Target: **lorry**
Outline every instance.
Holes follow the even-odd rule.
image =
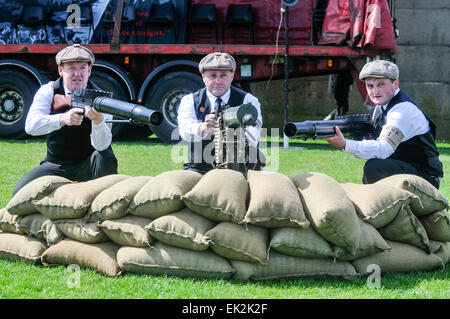
[[[248,91],[251,82],[284,79],[287,86],[289,78],[319,75],[348,74],[355,80],[363,100],[369,104],[364,87],[357,79],[359,71],[368,59],[380,58],[393,59],[397,49],[395,19],[392,14],[396,1],[376,0],[252,0],[219,1],[195,0],[73,0],[37,0],[33,2],[21,0],[5,0],[0,3],[0,138],[19,139],[28,136],[24,130],[25,120],[35,92],[41,85],[59,77],[54,55],[68,44],[80,43],[92,50],[96,58],[91,76],[92,80],[104,90],[114,92],[114,98],[139,104],[161,111],[164,117],[163,123],[157,127],[137,127],[139,133],[147,136],[153,132],[162,142],[174,142],[173,132],[177,129],[177,108],[182,97],[204,86],[197,64],[206,54],[218,51],[227,52],[235,57],[237,64],[234,84]],[[113,123],[113,137],[131,133],[128,124]],[[284,111],[287,115],[287,104]]]

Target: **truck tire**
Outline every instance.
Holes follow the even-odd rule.
[[[172,139],[172,132],[178,127],[177,118],[179,104],[182,97],[198,90],[205,86],[200,76],[188,71],[180,71],[166,74],[157,80],[151,88],[146,96],[145,105],[150,108],[158,110],[163,114],[164,119],[161,125],[152,128],[153,132],[163,141],[167,143],[175,143],[179,141],[175,135]]]
[[[27,115],[33,100],[34,95],[38,89],[38,84],[24,73],[14,70],[4,69],[6,70],[0,70],[0,138],[19,139],[24,138],[28,136],[24,129]]]
[[[102,71],[93,70],[91,74],[90,79],[101,88],[105,91],[113,92],[113,98],[124,101],[129,101],[129,98],[125,90],[121,85],[114,77],[107,73]],[[117,139],[126,133],[131,125],[127,123],[113,123],[112,128],[112,133],[113,139]],[[115,116],[112,118],[116,120],[118,119],[121,120],[123,119]]]

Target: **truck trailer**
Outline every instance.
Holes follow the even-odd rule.
[[[156,127],[139,127],[139,134],[148,135],[152,132],[164,142],[173,142],[172,133],[177,127],[177,108],[182,97],[204,86],[197,64],[206,54],[213,52],[227,52],[235,57],[237,64],[234,84],[246,90],[251,82],[285,79],[301,77],[317,75],[349,75],[355,82],[364,101],[369,104],[363,84],[358,79],[359,70],[370,59],[381,58],[393,60],[396,50],[395,1],[377,0],[237,0],[233,1],[183,0],[161,1],[141,0],[37,0],[33,1],[5,0],[0,3],[0,138],[19,139],[28,136],[24,130],[25,120],[35,92],[41,85],[58,78],[55,56],[58,51],[71,43],[80,43],[91,49],[96,58],[90,78],[104,90],[114,92],[114,98],[143,105],[161,111],[164,117],[163,123]],[[128,133],[127,124],[113,123],[113,137]]]

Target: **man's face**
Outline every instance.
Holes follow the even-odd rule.
[[[388,78],[378,78],[370,77],[365,79],[365,84],[370,100],[376,105],[383,105],[388,104],[394,95],[395,91],[399,85],[399,80],[392,80]]]
[[[227,70],[205,70],[202,74],[203,80],[208,91],[215,96],[219,97],[220,96],[227,92],[231,85],[232,81],[234,77],[234,72]]]
[[[64,83],[68,89],[72,92],[78,88],[85,88],[87,84],[89,77],[91,73],[92,67],[89,63],[85,62],[66,62],[59,66],[58,67],[59,74],[63,79]]]

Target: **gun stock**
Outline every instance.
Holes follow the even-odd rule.
[[[336,125],[340,129],[342,133],[352,136],[353,139],[358,140],[365,138],[371,138],[371,134],[373,133],[373,127],[370,114],[362,114],[358,115],[339,116],[334,120],[311,121],[297,122],[289,122],[284,127],[284,133],[288,138],[296,137],[306,139],[310,138],[315,139],[319,138],[330,137],[334,135]]]
[[[53,108],[54,110],[58,110],[63,108],[66,107],[70,107],[71,103],[71,95],[67,96],[67,97],[63,95],[59,94],[55,94],[53,100]]]

